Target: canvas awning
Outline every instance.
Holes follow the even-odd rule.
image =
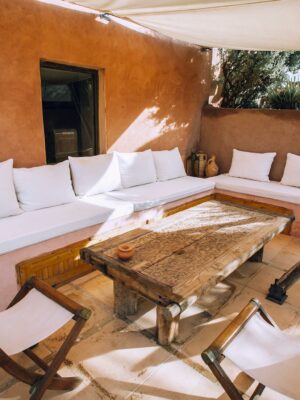
[[[104,12],[110,13],[118,17],[127,18],[136,23],[177,39],[207,47],[211,47],[256,50],[300,50],[300,0],[176,0],[78,0],[64,0],[66,1]]]

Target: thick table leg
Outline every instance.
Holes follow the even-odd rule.
[[[263,261],[263,257],[264,247],[263,247],[258,251],[251,257],[250,257],[249,261],[254,262],[261,262]]]
[[[137,294],[132,290],[128,288],[120,281],[114,280],[114,311],[117,316],[121,318],[126,318],[127,315],[134,315],[137,311]]]
[[[177,304],[175,304],[167,307],[157,306],[157,335],[158,343],[162,345],[168,345],[174,341],[178,335],[179,331],[179,324],[181,309]]]

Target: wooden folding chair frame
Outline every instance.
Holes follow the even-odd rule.
[[[274,326],[275,324],[273,321],[263,308],[258,299],[252,299],[225,329],[202,354],[202,358],[209,367],[214,375],[220,383],[231,400],[243,400],[242,395],[230,379],[220,364],[225,357],[223,353],[225,349],[239,333],[243,328],[249,319],[254,316],[257,312],[270,324]],[[265,388],[263,384],[259,383],[249,400],[254,400],[256,396],[260,396]]]
[[[38,367],[45,371],[45,375],[27,370],[16,362],[0,348],[0,365],[4,370],[17,379],[31,386],[30,391],[30,400],[37,400],[41,399],[47,389],[58,390],[72,390],[79,384],[81,380],[75,377],[61,377],[57,372],[68,352],[71,348],[79,334],[81,330],[91,314],[90,310],[81,306],[54,289],[46,283],[34,277],[32,277],[25,283],[8,307],[8,309],[24,298],[29,291],[34,288],[67,310],[74,314],[73,319],[75,322],[67,337],[56,354],[50,365],[36,355],[32,349],[30,348],[23,351]]]

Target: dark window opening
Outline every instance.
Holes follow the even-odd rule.
[[[47,163],[55,163],[65,160],[70,156],[88,156],[98,154],[98,106],[97,102],[98,94],[98,71],[43,62],[42,61],[41,67],[42,101],[45,139]]]

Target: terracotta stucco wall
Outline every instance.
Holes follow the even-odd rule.
[[[86,14],[39,2],[35,0],[0,0],[0,151],[0,161],[12,157],[15,161],[15,166],[31,166],[45,163],[44,135],[43,128],[40,79],[40,59],[73,65],[104,70],[104,88],[105,112],[101,122],[104,127],[101,138],[102,152],[114,150],[130,151],[147,148],[162,149],[179,145],[181,152],[184,156],[190,153],[192,148],[196,148],[199,137],[201,107],[207,98],[210,52],[201,52],[201,48],[194,46],[187,46],[150,32],[142,33],[131,30],[112,22],[107,25],[96,22],[94,15]]]
[[[286,156],[288,152],[300,155],[300,111],[290,110],[270,110],[222,109],[207,107],[203,110],[202,116],[200,142],[200,147],[210,155],[215,153],[222,173],[228,172],[231,164],[233,148],[245,151],[258,152],[276,152],[277,154],[270,175],[271,179],[280,180],[282,176],[286,160]]]

